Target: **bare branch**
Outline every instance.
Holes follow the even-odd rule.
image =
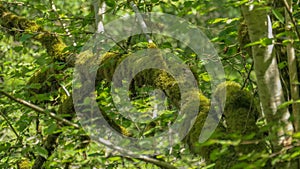
[[[19,141],[19,137],[20,138],[18,134],[12,125],[9,120],[6,116],[5,113],[4,114],[1,110],[0,113],[0,114],[4,119],[12,130],[17,137]]]
[[[66,25],[62,20],[62,19],[57,11],[56,6],[53,1],[54,0],[49,0],[50,2],[51,7],[53,12],[54,12],[58,19],[58,20],[62,27],[65,31],[68,37],[69,36],[71,39],[72,37],[72,35]],[[77,44],[73,38],[73,46],[77,46]]]
[[[145,162],[151,163],[164,168],[169,169],[176,169],[176,167],[166,162],[155,159],[145,155],[139,155],[129,150],[126,150],[121,147],[114,145],[109,141],[101,138],[100,137],[97,141],[102,144],[121,153],[121,154],[131,158],[135,158],[141,160]]]
[[[48,115],[59,122],[69,126],[71,126],[77,129],[81,128],[80,127],[80,126],[72,122],[61,117],[60,117],[54,113],[49,111],[49,110],[44,109],[38,106],[28,102],[22,99],[18,98],[15,97],[1,90],[0,89],[0,93],[4,95],[10,99],[27,107],[32,109],[37,112],[47,115]]]
[[[138,22],[139,22],[140,26],[141,27],[144,34],[145,35],[148,42],[149,43],[153,43],[153,42],[149,35],[147,34],[148,30],[147,26],[141,14],[136,5],[137,4],[134,4],[131,0],[130,4],[135,13],[136,13]]]
[[[290,18],[290,22],[291,21],[293,25],[298,38],[300,41],[300,34],[296,23],[293,16],[292,11],[292,3],[290,6],[287,1],[288,0],[283,0],[284,2],[284,6],[285,4],[286,11],[288,14]]]
[[[155,165],[169,169],[175,169],[177,168],[171,165],[166,162],[155,159],[145,155],[138,155],[133,152],[124,149],[118,146],[114,145],[110,142],[107,140],[101,138],[97,140],[100,143],[106,146],[119,152],[126,157],[130,158],[134,158],[150,163],[155,164]],[[59,122],[64,124],[68,126],[71,126],[77,129],[80,129],[80,126],[72,122],[62,118],[58,116],[54,113],[44,109],[40,107],[30,103],[26,101],[15,97],[1,90],[0,89],[0,93],[4,95],[10,99],[23,105],[43,114],[48,115]]]

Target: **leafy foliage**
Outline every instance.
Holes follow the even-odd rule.
[[[131,85],[130,102],[144,118],[156,118],[149,123],[136,123],[121,115],[113,104],[110,83],[115,64],[130,54],[144,48],[155,48],[166,49],[182,60],[189,66],[199,85],[199,95],[201,103],[199,115],[191,131],[181,143],[165,149],[163,154],[153,154],[153,158],[180,168],[268,168],[285,166],[284,163],[291,163],[291,168],[295,167],[293,161],[299,160],[300,151],[299,146],[300,132],[284,133],[293,139],[279,150],[274,150],[270,141],[274,136],[269,133],[269,129],[278,127],[277,122],[266,122],[259,105],[260,100],[257,95],[257,78],[253,71],[252,46],[267,46],[271,44],[275,44],[277,55],[285,54],[287,45],[292,41],[296,49],[296,55],[299,54],[299,38],[297,32],[299,25],[299,2],[294,1],[294,10],[291,16],[296,25],[291,25],[292,30],[286,31],[283,27],[286,21],[283,11],[262,2],[263,10],[268,10],[272,14],[273,28],[276,32],[274,38],[265,37],[255,42],[251,42],[248,36],[248,31],[239,10],[240,5],[246,5],[248,1],[211,0],[199,1],[169,0],[120,1],[104,0],[106,8],[104,24],[129,13],[134,13],[130,2],[134,2],[140,12],[161,12],[179,16],[184,18],[203,31],[214,44],[222,61],[226,75],[226,80],[233,81],[221,87],[226,87],[228,92],[225,110],[221,122],[212,137],[204,143],[196,142],[211,102],[205,97],[217,97],[210,89],[211,78],[205,69],[205,63],[199,59],[192,49],[172,38],[154,34],[148,34],[156,44],[149,44],[144,34],[136,35],[117,43],[106,56],[104,64],[100,66],[98,71],[100,82],[96,84],[97,102],[105,117],[117,132],[136,138],[152,137],[168,130],[169,126],[176,120],[179,109],[177,98],[164,97],[179,94],[176,87],[170,89],[173,93],[169,94],[162,88],[175,80],[165,72],[151,70],[153,74],[160,75],[162,79],[158,85],[152,82],[145,84],[138,83],[139,78],[153,80],[152,76],[142,71]],[[42,1],[14,0],[0,1],[1,13],[4,8],[21,17],[18,21],[19,29],[7,23],[13,23],[14,17],[1,22],[0,33],[0,90],[22,99],[43,108],[48,112],[57,112],[59,116],[69,120],[75,124],[79,124],[77,118],[65,112],[72,111],[69,106],[72,87],[73,69],[63,56],[71,56],[79,53],[87,41],[95,34],[98,23],[94,23],[97,14],[94,7],[96,1],[79,0],[75,1],[63,1],[51,0],[46,2]],[[45,160],[43,166],[49,168],[160,168],[155,163],[128,156],[124,156],[116,151],[98,143],[87,136],[86,132],[73,126],[64,125],[49,115],[40,113],[11,100],[0,93],[0,168],[16,168],[25,169],[33,167],[39,156]],[[290,108],[299,100],[288,100],[290,92],[286,86],[286,101],[279,108]],[[288,65],[286,59],[278,56],[279,66],[283,78]],[[154,115],[148,112],[154,112],[153,105],[160,105],[165,108]],[[55,141],[47,148],[46,143],[51,136]],[[18,30],[29,25],[34,26],[29,30]],[[24,25],[20,25],[24,20],[29,21]],[[162,89],[156,89],[157,85]],[[295,62],[299,63],[298,57]],[[286,38],[288,35],[292,40]]]

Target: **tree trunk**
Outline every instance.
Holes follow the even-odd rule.
[[[287,45],[288,68],[289,70],[290,88],[291,98],[294,102],[295,101],[299,100],[299,93],[298,78],[297,67],[297,63],[294,46],[293,45],[293,40],[291,36],[288,36],[288,40],[290,40],[290,41]],[[286,28],[284,29],[288,32],[291,31],[292,27],[292,22],[289,13],[292,13],[292,1],[290,0],[286,1],[287,0],[284,0],[285,2],[286,8],[287,6],[285,13],[285,24]],[[298,132],[299,130],[300,119],[299,116],[300,108],[300,104],[298,103],[294,103],[292,106],[293,115],[295,131]]]
[[[257,83],[260,100],[263,112],[263,114],[266,118],[268,123],[274,122],[278,123],[278,129],[274,128],[270,129],[270,133],[273,137],[272,138],[271,143],[273,147],[273,151],[277,151],[281,149],[282,144],[286,144],[287,139],[284,135],[288,132],[292,132],[293,128],[292,124],[288,121],[290,116],[287,108],[279,109],[278,108],[284,101],[284,97],[280,80],[280,76],[278,67],[276,59],[273,53],[273,49],[274,45],[272,44],[266,45],[261,44],[252,46],[252,54],[253,56],[255,73],[257,78]],[[250,6],[243,5],[241,9],[247,26],[250,39],[252,43],[257,42],[265,38],[269,39],[273,38],[272,31],[272,26],[270,18],[267,13],[267,11],[259,6],[250,5]]]
[[[290,40],[290,41],[287,45],[287,55],[288,65],[290,84],[290,88],[291,98],[294,102],[295,101],[299,100],[299,85],[297,67],[297,62],[293,40],[292,36],[288,36],[288,40]],[[285,30],[288,32],[292,30],[292,19],[294,19],[290,17],[292,13],[293,9],[292,8],[292,0],[284,0],[285,6],[286,6],[285,11]],[[299,132],[300,116],[299,118],[300,108],[300,104],[298,103],[293,103],[292,105],[292,109],[293,123],[295,132]],[[292,163],[294,164],[292,165],[298,168],[300,167],[300,161],[299,159],[295,159]]]

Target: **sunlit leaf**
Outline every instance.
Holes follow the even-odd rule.
[[[272,9],[272,12],[277,19],[283,24],[284,24],[284,16],[282,16],[282,15],[278,10],[274,9]]]

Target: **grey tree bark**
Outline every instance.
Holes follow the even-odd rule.
[[[295,101],[299,100],[299,85],[297,69],[297,63],[294,46],[293,39],[291,36],[287,36],[288,40],[290,41],[287,45],[287,51],[288,65],[290,84],[290,88],[291,98],[294,102]],[[293,27],[292,21],[292,17],[291,19],[289,13],[292,13],[293,9],[292,8],[292,1],[290,0],[284,0],[285,6],[286,6],[285,13],[285,30],[289,32],[290,31],[292,31],[292,25]],[[299,130],[300,119],[299,116],[300,108],[300,104],[298,103],[293,103],[292,108],[292,115],[293,115],[295,131],[298,132]]]
[[[263,112],[263,113],[266,118],[268,123],[273,122],[278,122],[278,129],[274,128],[270,129],[270,133],[273,134],[272,140],[271,140],[274,152],[280,150],[282,145],[288,144],[290,142],[290,138],[286,137],[285,134],[293,132],[293,127],[289,119],[290,115],[287,108],[278,109],[278,106],[284,102],[284,98],[277,61],[273,53],[274,44],[265,45],[261,44],[252,46],[252,52],[254,63],[254,68],[257,80],[258,91]],[[246,24],[248,28],[248,32],[251,42],[256,42],[261,40],[265,38],[271,39],[273,38],[272,29],[272,24],[269,16],[266,10],[260,6],[255,6],[251,4],[246,4],[241,7],[243,16],[245,20]]]

